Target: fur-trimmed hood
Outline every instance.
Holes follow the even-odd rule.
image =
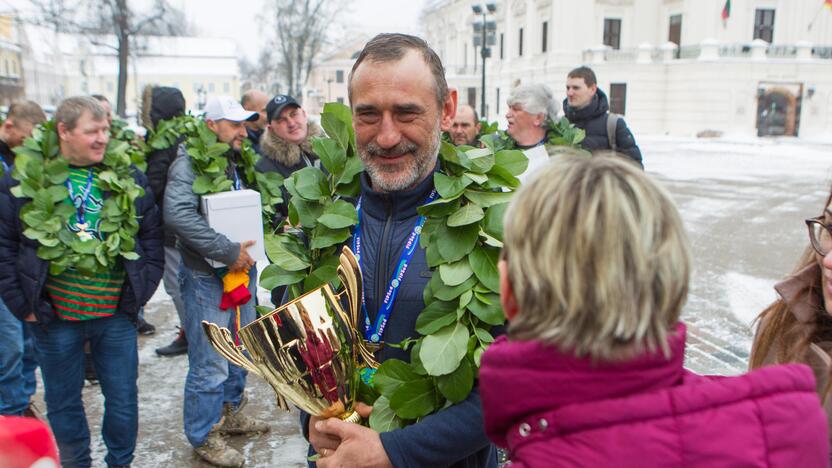
[[[270,130],[266,129],[260,139],[260,144],[262,155],[278,163],[287,167],[291,167],[300,163],[301,159],[301,152],[317,158],[313,151],[310,138],[325,135],[320,126],[314,122],[307,121],[308,130],[306,139],[300,145],[290,143],[276,136]]]

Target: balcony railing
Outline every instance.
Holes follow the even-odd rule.
[[[675,60],[702,60],[709,61],[723,59],[738,59],[761,60],[771,59],[824,60],[832,60],[832,46],[814,46],[806,42],[799,42],[795,44],[779,44],[771,45],[759,39],[746,44],[722,44],[712,39],[707,39],[698,44],[679,47],[672,43],[666,43],[660,47],[656,47],[649,44],[642,44],[635,48],[613,50],[606,46],[601,46],[585,49],[583,53],[584,60],[591,63],[608,62],[620,63],[625,62],[649,63],[662,62],[669,62]]]

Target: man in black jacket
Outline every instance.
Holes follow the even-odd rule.
[[[184,331],[184,307],[179,286],[178,277],[181,256],[176,247],[176,237],[172,231],[166,229],[164,246],[165,258],[165,269],[163,277],[163,283],[165,290],[171,297],[179,319],[179,331],[176,338],[168,345],[155,349],[156,353],[161,356],[175,356],[187,353],[187,341]],[[147,85],[144,90],[142,98],[142,125],[150,132],[157,128],[160,122],[184,115],[186,104],[183,94],[178,88]],[[182,136],[168,148],[152,149],[147,153],[147,177],[154,194],[156,203],[161,213],[163,208],[168,169],[176,157],[178,146],[186,137]]]
[[[419,222],[417,207],[423,205],[434,190],[433,175],[437,167],[441,132],[451,128],[456,109],[457,91],[448,89],[440,59],[421,38],[400,34],[380,34],[366,44],[352,69],[349,89],[357,148],[366,170],[361,179],[361,264],[364,281],[364,299],[371,323],[375,323],[389,283],[398,290],[392,310],[383,329],[372,330],[383,342],[395,343],[416,335],[415,322],[424,307],[423,291],[431,275],[423,249],[416,249],[400,283],[391,281],[405,244]],[[303,430],[314,450],[322,456],[317,465],[321,468],[344,466],[379,467],[496,467],[496,451],[485,436],[479,395],[476,389],[465,400],[423,418],[408,427],[379,434],[365,427],[331,418],[302,417]],[[378,361],[394,358],[409,361],[409,353],[387,346],[376,354]],[[359,406],[359,413],[366,417],[372,409]]]
[[[567,97],[563,103],[563,109],[568,120],[577,127],[585,130],[586,136],[581,144],[583,148],[590,151],[609,150],[614,150],[627,156],[643,167],[642,156],[632,134],[622,117],[609,114],[609,103],[607,97],[603,91],[598,89],[596,75],[590,68],[582,66],[569,72],[567,79]]]
[[[3,301],[18,319],[37,323],[30,327],[36,343],[35,347],[43,378],[49,422],[59,447],[62,466],[87,467],[91,466],[90,439],[81,392],[83,385],[83,348],[85,340],[89,340],[106,407],[102,431],[108,453],[105,459],[108,466],[127,466],[132,462],[138,427],[137,383],[138,363],[136,321],[138,311],[152,296],[162,276],[163,258],[161,219],[144,175],[133,166],[132,177],[146,192],[135,200],[136,217],[139,222],[135,248],[138,259],[130,260],[120,257],[103,272],[89,277],[72,268],[60,273],[50,273],[50,262],[38,256],[39,241],[24,236],[20,210],[30,199],[13,196],[10,189],[19,183],[7,173],[0,182],[0,291]],[[98,187],[99,166],[103,160],[109,137],[109,127],[104,109],[94,98],[84,96],[65,99],[58,107],[56,117],[60,156],[69,162],[69,177],[65,182],[71,194],[66,202],[76,208],[64,228],[71,238],[104,240],[107,234],[100,229],[99,214],[109,193]]]

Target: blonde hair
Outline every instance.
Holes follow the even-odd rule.
[[[510,324],[508,333],[512,339],[542,341],[579,356],[588,355],[594,359],[610,361],[626,359],[647,349],[654,351],[659,348],[668,356],[667,336],[678,320],[687,295],[691,263],[688,242],[680,217],[668,194],[638,168],[621,157],[598,156],[587,158],[564,155],[554,159],[517,193],[507,211],[504,236],[504,253],[519,312]]]

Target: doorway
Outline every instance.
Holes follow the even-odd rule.
[[[757,124],[758,136],[798,136],[799,130],[799,121],[803,87],[802,83],[760,83],[758,90]]]

